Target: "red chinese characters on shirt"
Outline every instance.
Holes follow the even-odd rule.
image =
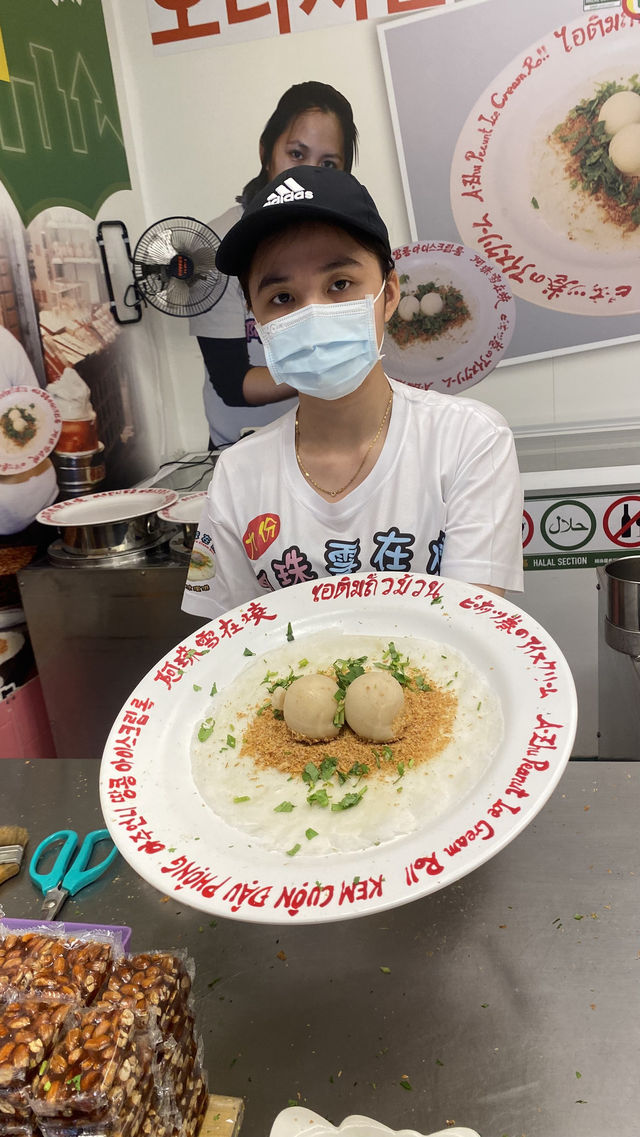
[[[258,560],[274,542],[280,533],[280,517],[276,514],[266,513],[257,516],[249,522],[243,538],[243,546],[248,557],[252,561]]]

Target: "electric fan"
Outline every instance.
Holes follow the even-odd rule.
[[[142,234],[132,255],[126,227],[122,221],[105,221],[98,226],[98,239],[114,319],[120,323],[134,322],[141,318],[141,300],[168,315],[186,317],[202,314],[212,308],[224,293],[228,278],[217,270],[214,259],[221,240],[210,227],[192,217],[171,217],[157,221]],[[125,306],[135,308],[137,313],[131,320],[122,320],[118,314],[107,261],[103,231],[107,226],[118,226],[121,230],[133,274],[133,283],[127,290],[124,300]],[[135,299],[133,303],[127,297],[132,289]]]

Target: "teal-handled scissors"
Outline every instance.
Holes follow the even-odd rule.
[[[54,920],[69,895],[74,895],[82,888],[98,879],[102,875],[117,856],[118,851],[112,841],[107,829],[88,832],[78,850],[79,835],[73,830],[60,830],[45,838],[37,847],[30,862],[29,871],[30,878],[34,885],[42,891],[44,898],[41,910],[44,919]],[[59,840],[63,842],[49,871],[44,873],[38,870],[38,863],[42,855]],[[108,840],[113,847],[106,858],[88,868],[96,844]]]

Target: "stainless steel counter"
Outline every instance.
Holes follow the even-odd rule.
[[[212,1091],[244,1097],[247,1111],[241,1137],[267,1137],[276,1112],[296,1099],[337,1123],[352,1112],[372,1116],[391,1126],[429,1133],[454,1121],[490,1137],[636,1137],[640,1131],[638,1088],[640,1006],[639,863],[637,821],[640,810],[640,763],[573,761],[541,814],[506,850],[463,880],[430,897],[380,915],[325,926],[273,928],[216,920],[161,897],[119,859],[105,878],[67,902],[61,915],[70,921],[131,924],[133,949],[185,947],[196,962],[196,1006]],[[1,823],[24,823],[31,833],[31,847],[53,830],[70,825],[82,832],[100,825],[96,761],[26,762],[0,761]],[[0,902],[9,916],[38,917],[40,902],[24,866],[20,876],[0,887]]]

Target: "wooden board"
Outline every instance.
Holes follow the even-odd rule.
[[[240,1098],[211,1094],[209,1098],[209,1105],[198,1137],[235,1137],[239,1134],[244,1112],[244,1101]]]

